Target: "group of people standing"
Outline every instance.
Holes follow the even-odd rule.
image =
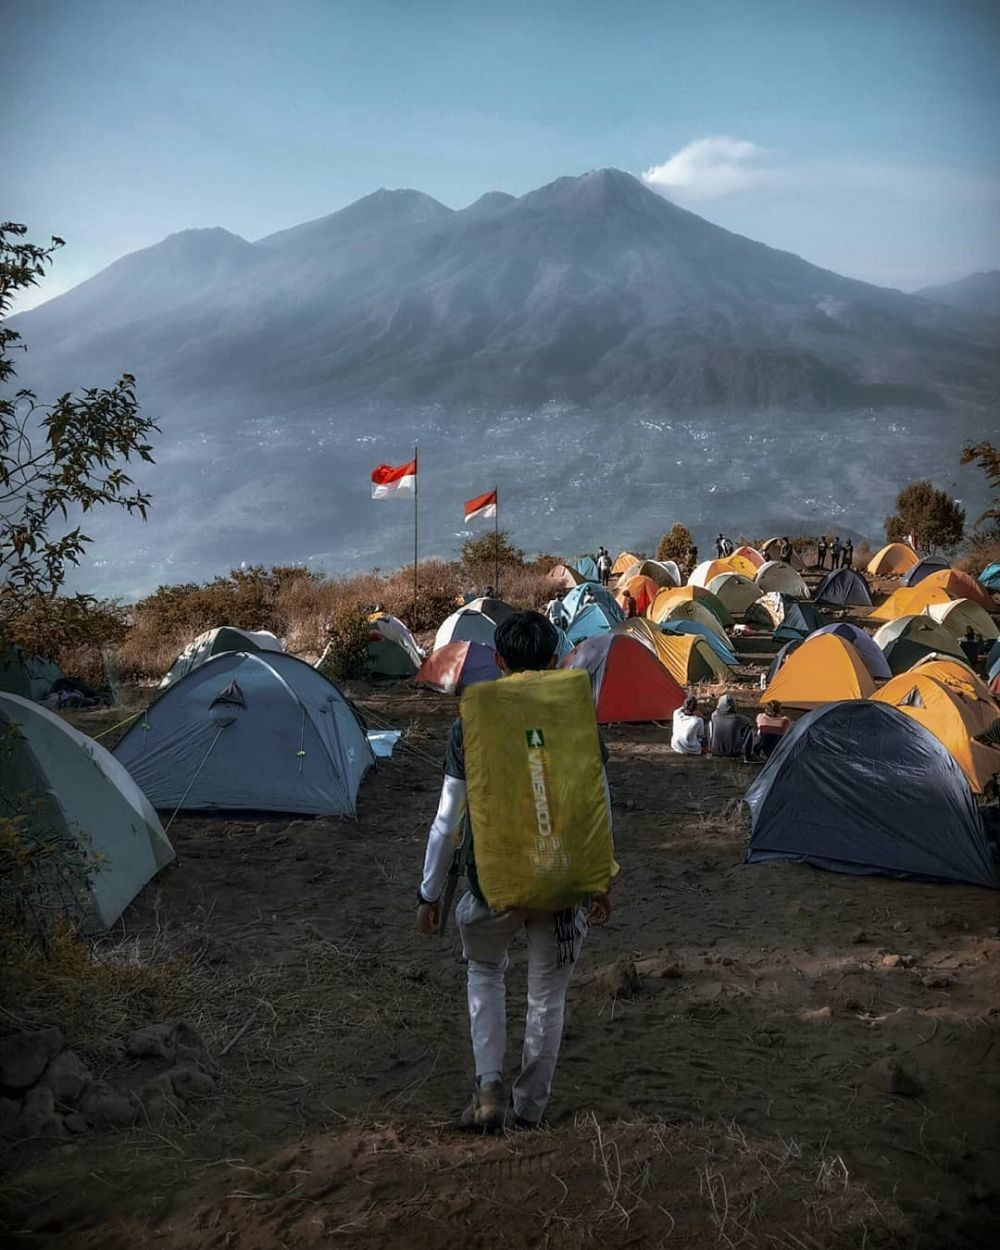
[[[830,569],[835,570],[839,568],[849,569],[853,567],[854,553],[853,541],[848,537],[842,544],[840,537],[836,536],[828,542],[826,536],[821,536],[817,542],[817,567],[825,570],[827,553],[830,557]]]

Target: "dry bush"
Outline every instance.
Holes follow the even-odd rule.
[[[499,597],[513,606],[522,609],[540,610],[552,598],[552,586],[546,579],[546,573],[535,567],[529,565],[522,567],[509,567],[502,570]]]
[[[53,660],[67,673],[94,685],[103,685],[107,679],[104,657],[105,650],[119,645],[128,633],[128,612],[117,600],[95,600],[87,596],[67,597],[39,596],[29,607],[11,620],[6,631],[9,640],[22,646],[27,651]]]
[[[862,540],[854,549],[853,567],[862,571],[866,569],[868,564],[876,553],[867,540]]]
[[[953,561],[956,567],[977,576],[991,563],[1000,562],[1000,528],[988,531],[974,533],[959,556]]]

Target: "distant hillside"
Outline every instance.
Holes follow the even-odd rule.
[[[973,274],[952,283],[924,288],[914,294],[974,315],[1000,317],[1000,271],[993,270]]]
[[[51,376],[55,385],[128,367],[168,400],[190,396],[297,408],[302,401],[381,398],[397,402],[520,404],[654,400],[674,407],[829,408],[846,405],[939,405],[947,392],[993,386],[996,377],[984,328],[928,301],[845,278],[722,229],[664,200],[626,173],[603,170],[559,180],[517,199],[494,191],[459,213],[416,191],[379,191],[329,216],[249,243],[221,229],[187,231],[119,261],[86,283],[15,320],[32,345],[31,377]]]
[[[607,169],[561,179],[518,198],[494,190],[458,212],[415,190],[380,190],[332,214],[249,243],[223,229],[187,230],[122,259],[67,293],[11,320],[30,349],[18,359],[19,383],[48,396],[134,372],[145,409],[161,423],[156,466],[137,469],[155,498],[148,526],[117,516],[87,517],[98,560],[76,578],[85,588],[139,593],[160,581],[208,575],[233,564],[307,559],[335,571],[400,564],[408,557],[410,509],[368,500],[368,474],[377,462],[407,457],[420,440],[422,553],[452,553],[460,540],[461,500],[499,483],[504,522],[528,550],[577,551],[598,544],[651,547],[668,523],[684,519],[706,544],[716,531],[808,533],[813,525],[877,534],[899,484],[941,470],[943,484],[959,493],[974,477],[954,469],[962,439],[987,431],[1000,389],[996,322],[944,304],[851,280],[718,227],[670,203],[627,174]]]

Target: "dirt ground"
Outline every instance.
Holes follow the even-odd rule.
[[[548,1129],[499,1139],[469,1138],[450,1127],[469,1094],[472,1073],[458,935],[424,941],[414,931],[415,899],[426,831],[436,805],[442,752],[456,701],[399,686],[356,692],[371,722],[405,728],[408,742],[362,786],[358,821],[182,817],[169,830],[179,858],[127,913],[115,948],[175,968],[176,1011],[197,1028],[219,1063],[217,1094],[162,1126],[8,1149],[2,1160],[5,1246],[85,1250],[208,1247],[274,1250],[324,1246],[487,1247],[634,1246],[727,1247],[967,1247],[994,1244],[1000,1218],[1000,942],[996,896],[987,890],[843,876],[789,864],[745,866],[738,804],[754,769],[736,762],[673,756],[661,726],[620,727],[607,731],[620,875],[611,923],[588,937],[571,997]],[[520,950],[508,983],[513,1064],[526,985]],[[101,1052],[115,1072],[137,1064],[108,1038]]]

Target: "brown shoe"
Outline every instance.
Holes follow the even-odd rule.
[[[470,1103],[462,1112],[459,1122],[459,1127],[464,1130],[485,1133],[498,1133],[503,1131],[507,1112],[507,1099],[503,1083],[494,1082],[475,1089]]]

